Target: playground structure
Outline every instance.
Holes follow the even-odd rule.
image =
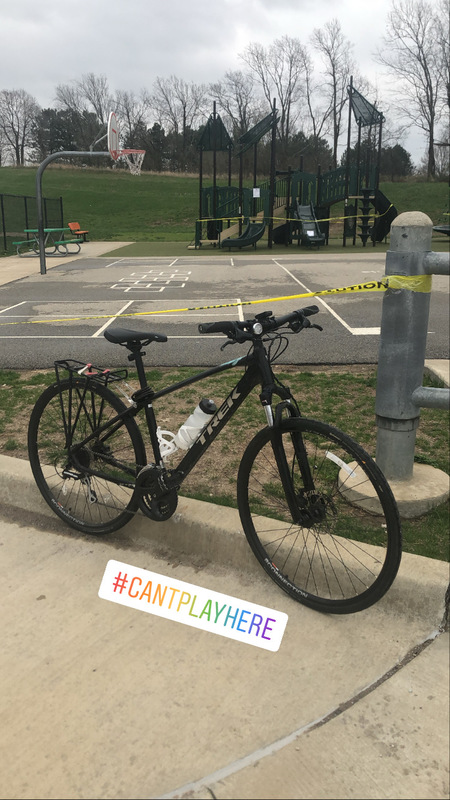
[[[379,189],[379,172],[383,115],[358,92],[354,88],[350,78],[347,155],[345,165],[325,172],[319,167],[315,174],[304,172],[302,158],[299,169],[275,170],[276,133],[278,118],[275,101],[271,112],[238,140],[239,149],[233,156],[239,158],[239,182],[237,186],[231,186],[231,162],[233,145],[215,106],[199,142],[200,165],[199,217],[196,223],[194,244],[190,248],[197,249],[206,245],[227,249],[254,246],[266,234],[269,249],[274,244],[292,245],[295,240],[299,246],[318,247],[328,244],[332,205],[344,202],[344,216],[339,218],[343,224],[343,247],[350,238],[354,246],[358,235],[365,248],[369,238],[374,246],[388,235],[392,221],[398,212]],[[262,137],[271,132],[271,162],[269,179],[257,186],[257,146]],[[360,157],[362,128],[370,126],[370,132],[378,132],[377,159],[371,164],[368,155],[363,166]],[[216,153],[222,150],[228,151],[228,186],[217,186]],[[243,187],[243,154],[252,146],[254,151],[253,188]],[[213,151],[213,186],[203,187],[203,151]],[[352,113],[355,118],[358,128],[356,151],[356,164],[350,164],[350,150]]]

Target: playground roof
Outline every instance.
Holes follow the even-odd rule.
[[[355,89],[352,86],[349,90],[350,98],[355,118],[359,125],[363,127],[384,122],[386,120],[381,112],[380,112]]]
[[[279,117],[278,119],[274,110],[271,113],[261,120],[252,128],[240,137],[238,141],[242,148],[234,155],[240,155],[256,143],[271,129],[274,124],[277,124]]]
[[[227,150],[233,147],[232,140],[227,131],[219,115],[210,115],[204,129],[198,142],[198,148],[207,151],[222,151]]]

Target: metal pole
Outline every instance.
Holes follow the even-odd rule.
[[[4,249],[6,253],[7,248],[6,227],[5,219],[4,208],[3,194],[0,194],[0,203],[1,215],[2,229],[4,244]]]
[[[276,100],[274,97],[272,110],[273,118],[272,126],[271,143],[270,170],[269,210],[268,242],[268,248],[271,249],[273,245],[273,219],[275,200],[275,179],[276,181],[275,170],[276,161],[275,157],[276,137],[277,122],[276,109]]]
[[[413,392],[422,385],[426,346],[430,299],[430,291],[415,291],[408,288],[387,288],[383,298],[375,411],[378,430],[376,460],[388,479],[407,480],[412,477],[416,434],[420,416],[420,409],[413,399]],[[425,274],[425,255],[431,250],[432,222],[427,215],[420,212],[408,212],[398,216],[391,225],[390,248],[386,255],[386,275],[412,276]]]
[[[212,210],[214,221],[212,228],[214,232],[214,238],[216,238],[217,232],[217,223],[216,219],[217,215],[217,152],[216,129],[216,100],[213,103],[213,125],[212,123],[213,138],[213,206]]]
[[[350,83],[348,89],[349,112],[348,117],[347,146],[345,170],[345,182],[344,217],[346,217],[347,213],[349,191],[350,173],[350,158],[351,136],[352,105],[353,91],[353,76],[350,76]],[[344,218],[343,235],[343,246],[346,247],[346,233],[345,218]]]
[[[96,156],[106,156],[111,158],[109,151],[90,152],[74,151],[61,151],[56,153],[51,154],[42,162],[38,168],[36,176],[36,190],[37,212],[38,234],[40,261],[40,274],[46,274],[45,243],[42,192],[42,176],[45,169],[51,162],[59,158],[79,157],[83,158]]]

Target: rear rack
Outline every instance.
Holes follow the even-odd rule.
[[[106,386],[109,383],[126,380],[128,376],[128,369],[112,370],[73,359],[66,359],[60,360],[54,362],[55,371],[58,382],[61,380],[61,372],[66,371],[72,376],[76,376],[85,377],[95,382],[100,383]]]

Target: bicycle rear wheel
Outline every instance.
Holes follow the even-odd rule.
[[[245,535],[259,562],[274,581],[293,598],[314,609],[331,613],[350,613],[363,610],[379,600],[391,585],[397,573],[401,557],[401,530],[397,506],[389,486],[381,471],[368,454],[347,435],[328,424],[301,418],[282,421],[280,428],[265,428],[251,441],[243,456],[238,475],[238,506]]]
[[[73,528],[92,534],[102,534],[115,531],[128,522],[138,506],[139,499],[134,490],[136,474],[145,463],[145,450],[141,434],[134,420],[130,418],[98,435],[78,451],[73,451],[75,447],[97,428],[120,414],[126,407],[118,397],[106,387],[83,378],[71,378],[51,386],[43,392],[32,411],[28,433],[28,449],[31,468],[39,490],[53,511]]]

